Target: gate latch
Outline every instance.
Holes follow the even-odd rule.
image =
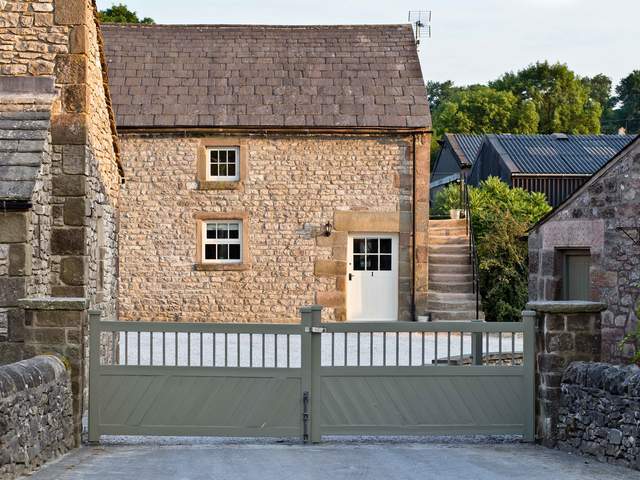
[[[324,333],[326,332],[326,328],[322,327],[305,327],[305,330],[304,328],[305,333]]]

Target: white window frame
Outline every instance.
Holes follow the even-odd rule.
[[[227,146],[223,146],[219,147],[208,147],[206,150],[206,181],[223,181],[232,182],[240,180],[240,148],[236,146],[225,147]],[[212,161],[211,156],[213,151],[219,152],[223,151],[226,152],[233,151],[235,154],[235,175],[219,175],[215,176],[211,175],[211,169]]]
[[[204,220],[202,228],[202,250],[201,248],[202,263],[209,264],[239,264],[243,263],[243,258],[244,254],[243,247],[243,221],[234,219],[221,219],[217,220]],[[240,251],[240,259],[206,259],[206,245],[239,245]],[[233,239],[228,238],[224,239],[213,239],[207,238],[207,234],[208,226],[212,224],[218,225],[221,224],[238,224],[238,239]]]

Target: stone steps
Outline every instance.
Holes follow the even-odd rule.
[[[429,270],[430,274],[472,274],[472,268],[471,264],[467,263],[468,264],[458,264],[460,265],[452,264],[429,264]]]
[[[472,282],[457,283],[447,282],[429,282],[429,289],[435,292],[450,293],[466,293],[472,291],[473,287]]]
[[[430,221],[429,242],[429,289],[427,299],[427,310],[430,314],[433,321],[467,321],[476,319],[476,296],[473,292],[473,271],[469,255],[469,243],[466,220],[440,220]],[[484,319],[483,312],[479,312],[479,319]]]
[[[440,311],[436,310],[431,310],[430,312],[432,321],[471,321],[476,320],[476,314],[475,310],[464,310],[460,311],[450,310],[444,310]],[[483,320],[485,315],[481,312],[479,312],[479,320]]]
[[[470,262],[468,253],[463,254],[429,254],[429,261],[430,265],[470,265]]]
[[[438,273],[430,272],[429,277],[429,281],[439,283],[447,282],[456,283],[470,283],[473,281],[473,277],[472,273]]]
[[[433,244],[429,246],[429,254],[442,254],[465,255],[469,255],[469,248],[467,243],[462,243],[460,244]]]
[[[468,245],[468,237],[464,236],[431,235],[429,238],[429,245],[439,245],[443,244],[454,245]]]

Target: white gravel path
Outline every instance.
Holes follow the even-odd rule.
[[[471,354],[471,334],[463,334],[462,343],[460,333],[451,333],[449,345],[446,333],[439,333],[437,341],[437,350],[434,333],[424,334],[424,341],[421,333],[400,333],[396,339],[396,333],[388,333],[385,338],[382,333],[360,333],[360,349],[358,349],[358,335],[353,333],[347,334],[347,344],[345,350],[345,334],[336,333],[331,346],[331,334],[322,334],[322,366],[345,366],[345,352],[347,366],[413,365],[432,364],[437,357],[443,363],[449,358],[454,359],[462,353],[466,356]],[[300,368],[300,335],[289,335],[289,349],[287,349],[287,335],[264,335],[264,358],[262,335],[232,334],[215,334],[215,342],[212,334],[177,333],[177,366],[214,366],[225,366],[225,356],[227,360],[226,366],[294,368]],[[141,333],[139,339],[136,332],[129,332],[127,341],[126,356],[128,365],[149,365],[151,356],[151,338],[149,332]],[[501,350],[507,363],[511,362],[511,352],[519,353],[523,352],[523,334],[489,334],[489,353],[496,353]],[[156,332],[153,336],[153,365],[162,365],[164,352],[164,364],[172,366],[176,365],[176,339],[174,333],[166,333],[164,339],[165,346],[164,351],[162,334]],[[119,364],[125,364],[125,332],[119,334]],[[486,335],[483,339],[483,349],[486,349]],[[241,350],[238,356],[238,342]]]

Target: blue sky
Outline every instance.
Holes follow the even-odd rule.
[[[408,10],[432,10],[432,38],[421,41],[420,55],[425,77],[430,80],[452,79],[458,84],[482,83],[495,78],[505,71],[516,70],[538,60],[561,61],[566,63],[580,75],[608,74],[615,82],[635,69],[640,69],[638,42],[640,35],[640,0],[508,0],[324,0],[318,1],[296,0],[246,0],[240,1],[195,0],[97,0],[100,9],[122,2],[142,16],[150,16],[158,23],[329,24],[370,23],[406,23]]]

